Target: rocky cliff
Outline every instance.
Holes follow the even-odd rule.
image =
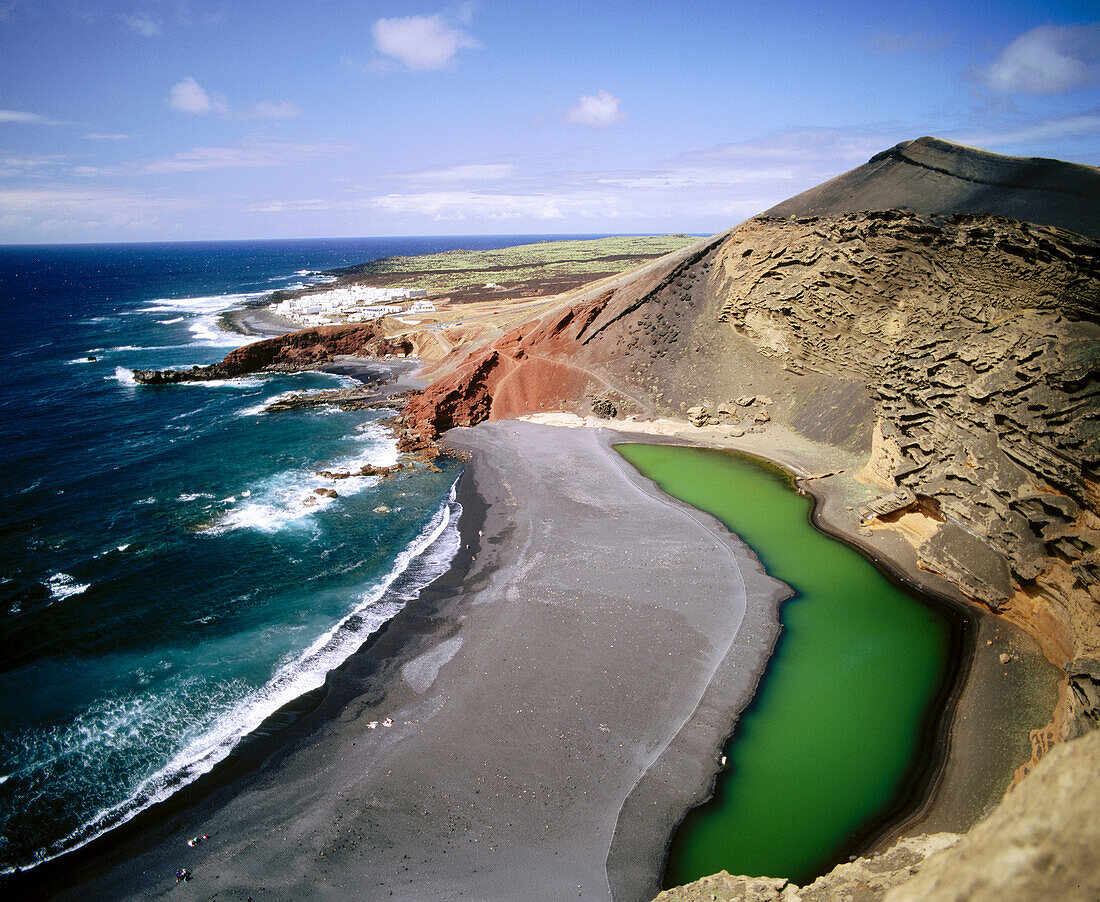
[[[993,217],[957,216],[942,221],[898,212],[808,219],[751,221],[715,254],[714,292],[726,299],[718,318],[789,372],[817,374],[866,386],[874,412],[866,476],[882,485],[883,497],[864,511],[868,520],[912,510],[931,520],[932,533],[919,550],[921,566],[946,576],[970,597],[1034,623],[1055,658],[1098,657],[1100,597],[1100,483],[1100,243],[1063,231]]]
[[[412,351],[412,345],[405,339],[392,340],[383,336],[380,326],[376,322],[363,324],[324,326],[305,329],[246,345],[231,352],[221,362],[203,367],[196,366],[186,370],[135,370],[133,374],[136,381],[143,384],[160,384],[227,379],[264,371],[292,371],[306,369],[328,362],[339,356],[382,357],[389,355],[405,356]]]

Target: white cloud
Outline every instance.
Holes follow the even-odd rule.
[[[740,166],[770,162],[848,161],[861,164],[874,154],[901,141],[917,137],[911,130],[894,130],[872,127],[834,128],[804,127],[777,132],[763,138],[726,143],[703,150],[683,153],[670,162],[678,166],[700,165],[711,166],[736,164]]]
[[[133,138],[133,135],[124,133],[100,133],[99,132],[86,134],[82,137],[87,140],[104,141],[114,141],[129,140]]]
[[[435,184],[442,183],[499,182],[515,178],[518,174],[518,168],[515,164],[487,163],[485,164],[461,164],[420,170],[403,174],[402,178],[410,182]]]
[[[408,69],[417,71],[442,69],[451,61],[459,49],[475,49],[481,47],[480,43],[469,34],[447,23],[439,14],[430,16],[411,16],[396,18],[383,18],[376,21],[371,28],[375,48],[381,53],[404,64]]]
[[[272,213],[295,212],[328,212],[338,208],[343,209],[352,209],[353,205],[343,204],[337,204],[327,199],[301,199],[289,201],[285,200],[260,202],[248,205],[245,210],[249,212]],[[365,204],[361,203],[354,205],[355,209],[361,209]]]
[[[61,125],[65,123],[40,114],[30,112],[9,110],[0,110],[0,123],[12,123],[42,125]]]
[[[993,91],[1004,94],[1017,93],[1044,95],[1064,94],[1100,80],[1100,22],[1078,26],[1043,25],[1024,33],[1010,43],[993,63],[977,71],[978,78]]]
[[[194,78],[189,76],[176,84],[170,90],[167,103],[174,109],[193,115],[203,115],[214,111],[227,112],[227,107],[224,97],[209,94]]]
[[[625,120],[625,115],[620,108],[620,98],[601,88],[595,95],[582,95],[574,106],[566,112],[565,117],[568,122],[594,127],[605,127]]]
[[[163,33],[163,25],[160,21],[155,19],[145,10],[130,14],[120,14],[120,19],[134,32],[144,37],[151,37]]]
[[[28,233],[50,236],[64,240],[73,233],[90,237],[144,229],[156,222],[161,214],[196,206],[199,202],[192,198],[169,198],[118,191],[72,188],[64,186],[28,189],[0,189],[0,238],[8,237],[23,240]]]
[[[146,174],[169,174],[235,168],[249,168],[279,166],[303,162],[320,156],[337,153],[350,149],[348,144],[300,143],[277,141],[254,141],[239,145],[197,147],[169,158],[153,161],[140,166],[137,171]]]
[[[718,187],[760,183],[764,181],[790,181],[795,175],[792,169],[783,167],[759,168],[745,166],[727,169],[695,167],[680,167],[604,176],[596,180],[600,184],[616,185],[634,189],[679,189],[704,187]]]
[[[429,217],[437,221],[474,219],[491,220],[504,220],[524,218],[543,220],[559,220],[565,218],[565,206],[576,207],[576,202],[564,197],[547,194],[490,194],[471,191],[440,191],[409,194],[390,194],[374,198],[371,204],[377,210],[388,213],[405,214],[411,213]]]
[[[299,116],[302,111],[298,105],[291,101],[265,102],[254,103],[248,114],[250,118],[293,118]]]
[[[25,156],[0,156],[0,176],[7,177],[30,178],[41,178],[54,173],[50,172],[67,164],[69,158],[60,154],[51,154],[47,155]]]
[[[189,76],[173,86],[170,90],[167,102],[173,109],[193,115],[204,115],[215,112],[219,115],[241,119],[266,118],[292,118],[301,114],[301,108],[292,101],[263,101],[255,103],[245,113],[236,113],[230,108],[227,98],[221,94],[207,92],[194,78]]]
[[[996,128],[960,132],[951,135],[951,139],[962,143],[985,148],[994,148],[1006,145],[1026,145],[1038,142],[1093,136],[1100,140],[1100,109],[1084,113],[1044,119]]]

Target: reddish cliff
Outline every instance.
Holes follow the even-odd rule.
[[[134,370],[134,380],[144,384],[160,384],[189,381],[205,381],[232,378],[262,371],[281,370],[290,371],[304,369],[327,362],[339,356],[380,357],[390,354],[407,355],[413,348],[406,339],[392,340],[383,336],[380,325],[372,322],[363,324],[323,326],[306,329],[246,345],[231,352],[222,362],[204,367],[194,367],[189,370]]]

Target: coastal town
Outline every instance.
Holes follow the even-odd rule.
[[[289,320],[306,325],[318,325],[366,322],[389,315],[430,313],[436,310],[435,304],[427,299],[427,289],[409,288],[380,288],[362,285],[354,285],[335,288],[283,300],[274,307],[275,312]],[[413,302],[406,309],[401,302]]]

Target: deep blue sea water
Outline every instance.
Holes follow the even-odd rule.
[[[0,870],[33,865],[109,829],[207,771],[270,712],[313,687],[446,565],[457,547],[454,467],[387,480],[359,477],[332,484],[315,472],[396,460],[395,443],[378,421],[384,413],[325,409],[266,414],[263,405],[284,391],[337,387],[347,378],[316,373],[249,377],[222,382],[154,387],[134,385],[130,370],[213,363],[247,339],[219,330],[216,314],[264,293],[318,279],[318,271],[394,254],[506,246],[546,236],[327,240],[0,248],[0,336],[6,368],[0,400],[0,851]],[[340,493],[334,500],[313,493],[329,485]]]

